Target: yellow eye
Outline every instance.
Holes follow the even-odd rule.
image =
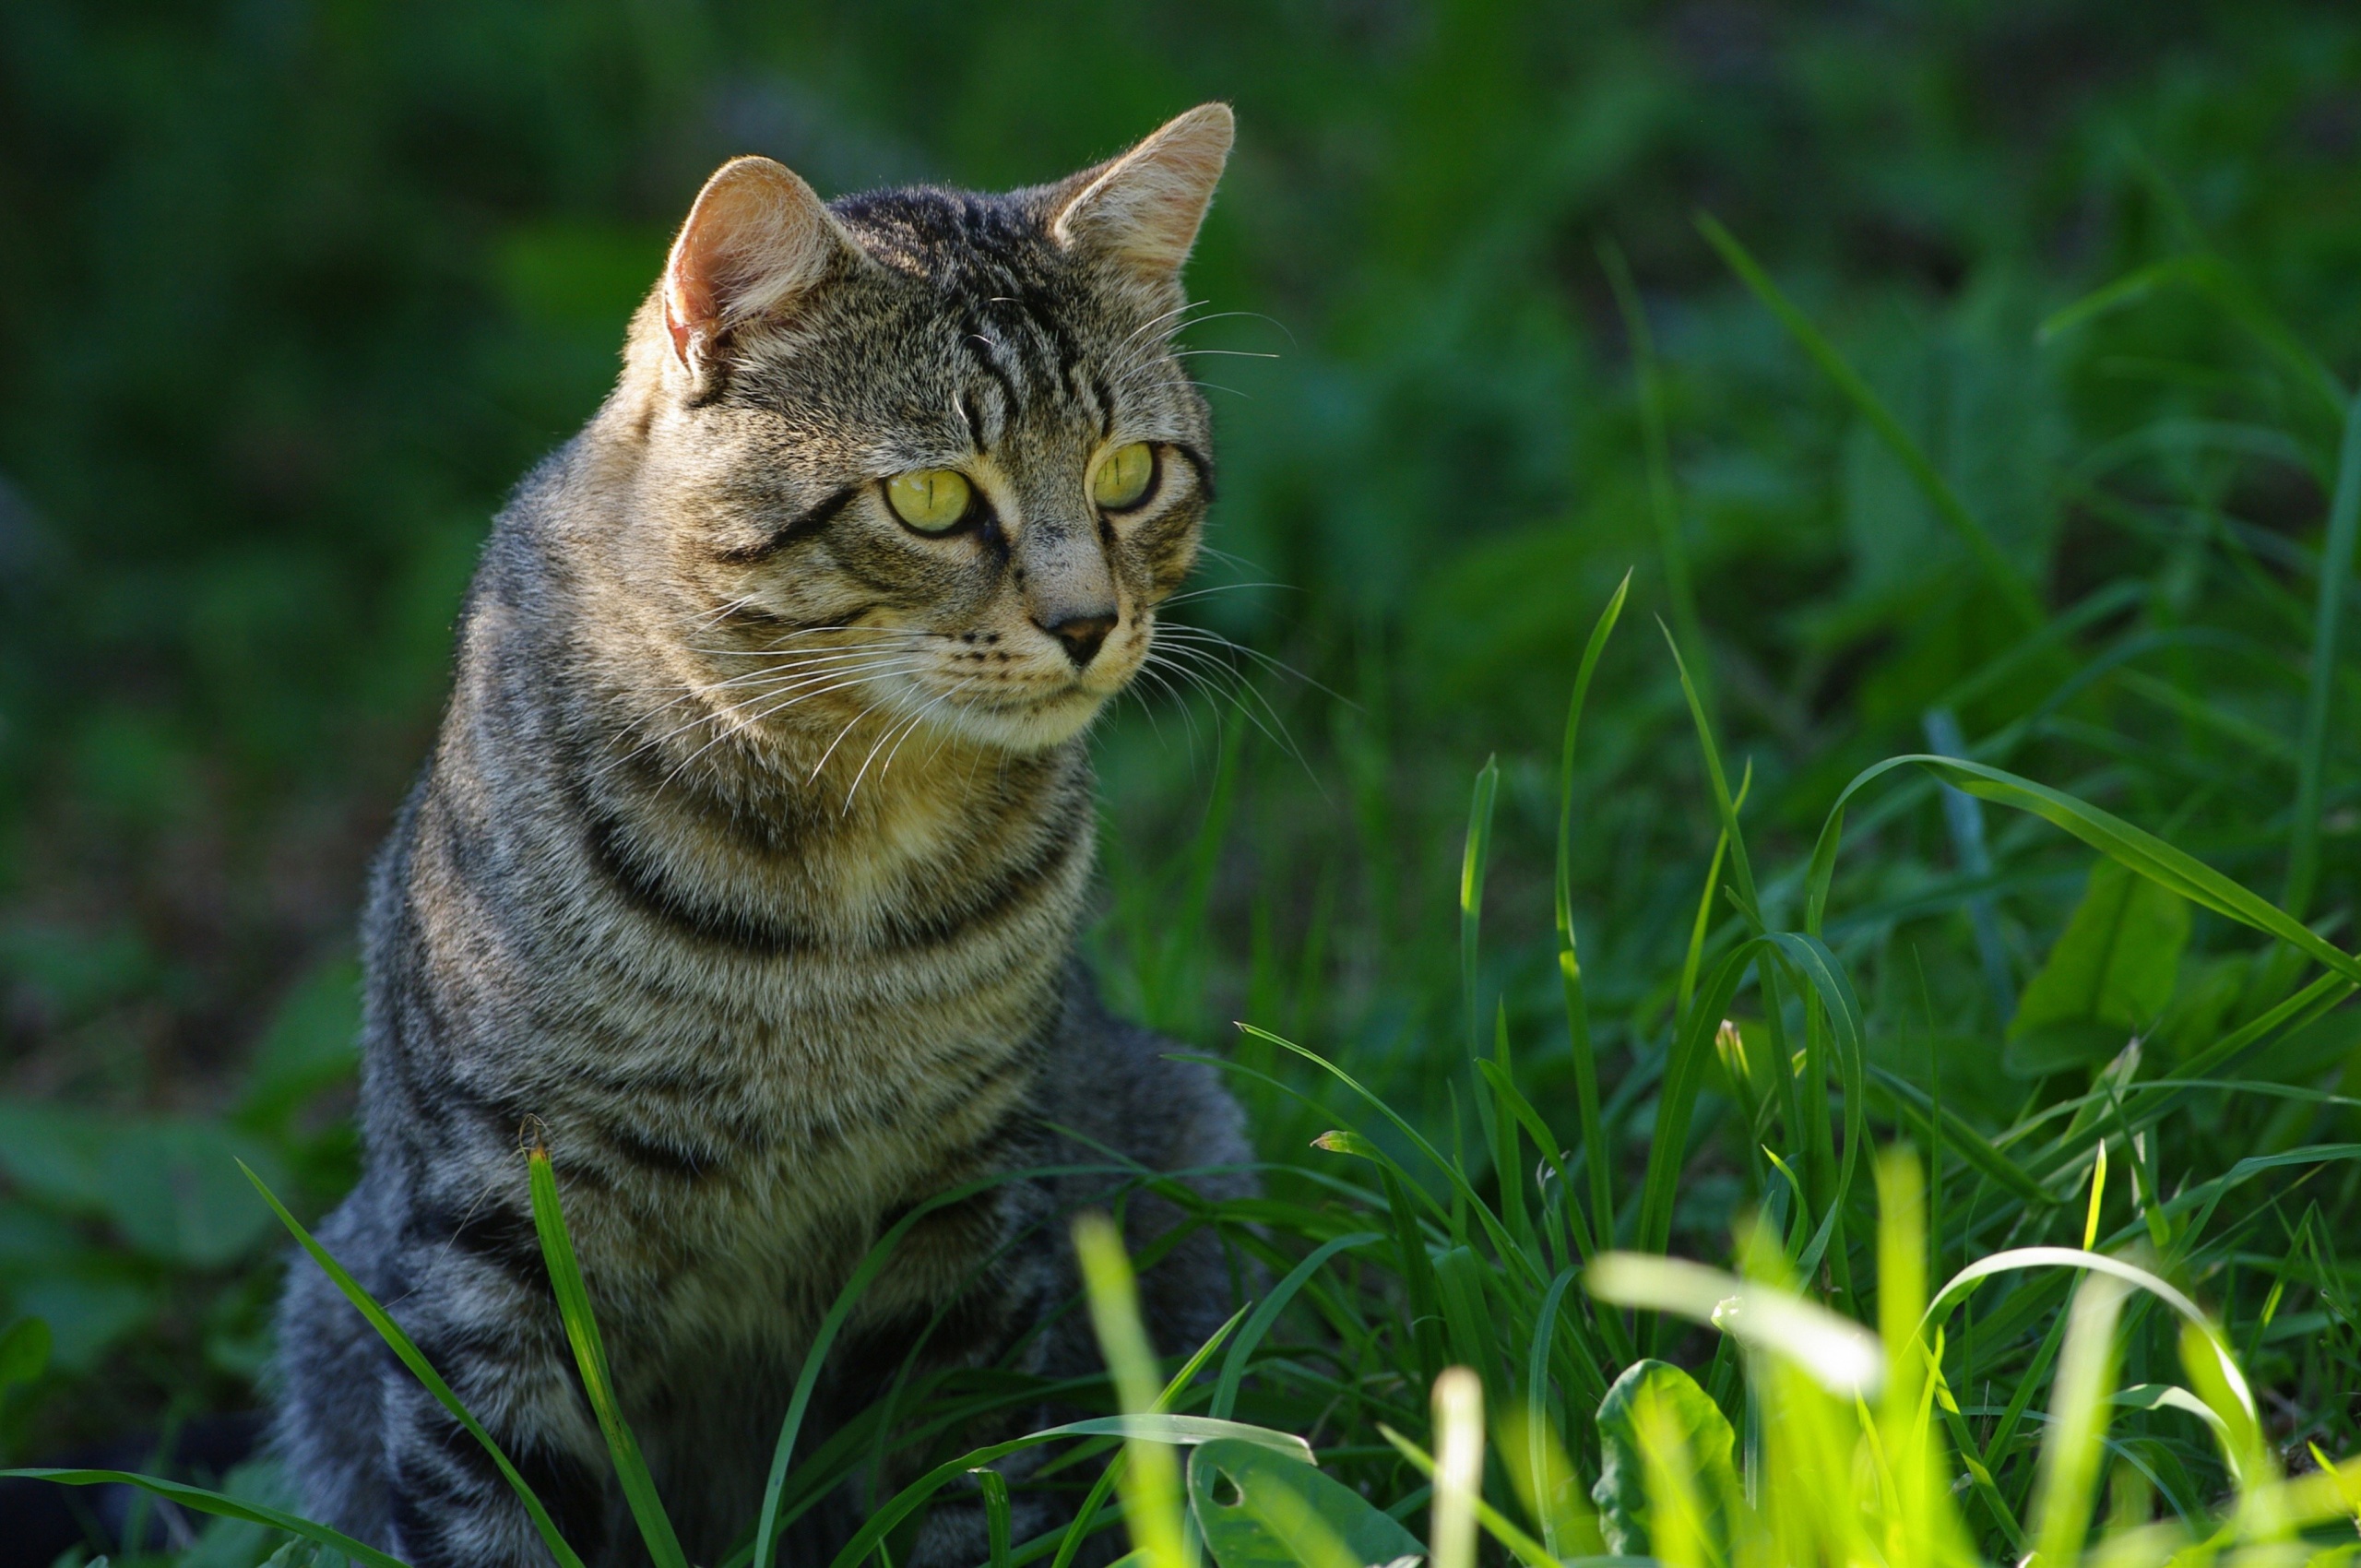
[[[1093,480],[1093,497],[1098,505],[1110,510],[1121,510],[1137,505],[1147,492],[1155,475],[1156,460],[1152,447],[1146,443],[1132,443],[1109,453],[1101,462]]]
[[[912,528],[930,534],[947,531],[967,518],[974,498],[971,483],[964,475],[954,469],[924,469],[896,475],[885,481],[886,499],[897,517]]]

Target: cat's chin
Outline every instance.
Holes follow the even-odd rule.
[[[961,706],[946,726],[986,747],[1019,754],[1031,754],[1051,750],[1072,740],[1085,731],[1106,705],[1108,697],[1077,687],[1039,702],[1002,706]]]

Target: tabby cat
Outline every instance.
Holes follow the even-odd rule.
[[[880,1232],[930,1196],[995,1173],[1097,1163],[1102,1174],[1020,1176],[919,1221],[834,1350],[800,1453],[872,1402],[902,1370],[1007,1362],[1055,1377],[1096,1370],[1065,1229],[1077,1205],[1107,1201],[1111,1161],[1179,1173],[1212,1197],[1247,1190],[1240,1113],[1209,1072],[1103,1012],[1073,950],[1093,860],[1093,786],[1084,731],[1149,657],[1158,608],[1191,569],[1212,486],[1208,413],[1169,344],[1184,303],[1179,279],[1233,138],[1219,104],[1186,113],[1123,156],[1055,184],[994,196],[919,187],[823,201],[777,161],[735,159],[702,189],[630,331],[619,386],[582,433],[528,477],[493,529],[460,620],[455,690],[432,757],[375,867],[365,913],[364,1176],[319,1236],[395,1316],[503,1446],[589,1564],[645,1562],[564,1337],[531,1224],[519,1126],[547,1140],[626,1412],[692,1561],[716,1562],[753,1520],[773,1442],[816,1323]],[[398,1364],[315,1266],[298,1261],[282,1304],[279,1449],[314,1515],[424,1568],[546,1563],[549,1554],[488,1455]],[[1207,1231],[1193,1229],[1142,1281],[1152,1335],[1166,1350],[1192,1348],[1233,1309],[1234,1274]],[[985,1555],[973,1491],[923,1526],[918,1560],[967,1565]],[[856,1518],[848,1494],[797,1521],[782,1560],[824,1563]],[[1178,1206],[1135,1196],[1126,1208],[1134,1246],[1180,1220]],[[1054,1507],[1031,1499],[1018,1535],[1053,1524]]]

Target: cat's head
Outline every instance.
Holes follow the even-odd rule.
[[[993,748],[1031,752],[1069,740],[1137,672],[1149,652],[1157,609],[1190,571],[1211,489],[1208,412],[1170,344],[1186,305],[1179,278],[1232,142],[1231,113],[1218,103],[1186,113],[1122,156],[1054,184],[996,196],[918,187],[822,201],[800,177],[769,159],[739,158],[715,172],[697,198],[634,331],[642,511],[662,518],[661,565],[678,663],[725,722],[801,731],[854,721],[936,726]]]

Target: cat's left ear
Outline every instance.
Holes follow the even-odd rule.
[[[1176,276],[1191,251],[1234,140],[1234,117],[1226,103],[1204,104],[1175,118],[1121,158],[1076,175],[1052,189],[1050,235],[1062,247],[1096,249],[1160,280]]]

